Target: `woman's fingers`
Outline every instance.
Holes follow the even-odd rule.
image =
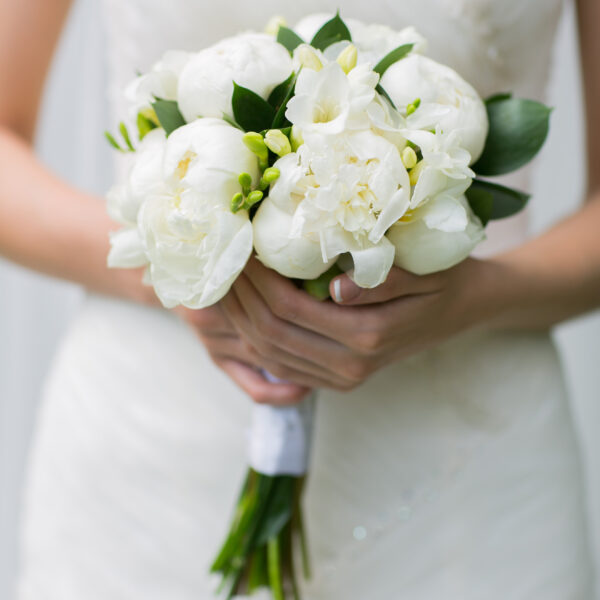
[[[310,393],[310,389],[293,384],[281,383],[270,383],[258,372],[253,368],[233,358],[222,356],[215,356],[213,360],[237,385],[257,403],[277,405],[291,405],[299,403]]]
[[[242,274],[234,286],[234,293],[230,293],[223,302],[224,308],[242,335],[260,356],[260,364],[274,375],[316,387],[332,387],[338,389],[347,389],[358,382],[335,373],[332,367],[337,363],[344,363],[343,347],[331,341],[282,321],[271,314],[267,306],[248,280]]]
[[[227,335],[235,333],[235,328],[219,303],[207,308],[196,310],[180,306],[176,307],[173,311],[194,328],[197,333],[201,335],[209,334],[214,335]]]
[[[347,345],[353,331],[360,318],[360,309],[352,307],[342,307],[330,302],[320,302],[301,289],[297,288],[292,282],[260,264],[255,258],[251,258],[244,272],[262,297],[272,313],[279,318]]]
[[[426,294],[439,290],[441,276],[437,274],[422,276],[415,275],[397,267],[393,267],[390,271],[385,282],[372,289],[361,288],[354,283],[347,274],[340,275],[332,280],[330,284],[330,293],[333,300],[338,304],[351,305],[359,305],[381,303],[397,299],[404,296]]]

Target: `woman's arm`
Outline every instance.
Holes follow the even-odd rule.
[[[21,0],[17,2],[3,2],[0,7],[0,135],[0,254],[27,267],[52,275],[80,283],[96,291],[150,303],[155,301],[154,295],[142,284],[139,272],[107,269],[108,232],[115,227],[107,216],[104,203],[68,185],[51,174],[35,157],[32,144],[40,101],[50,61],[72,0]]]
[[[39,106],[46,76],[53,52],[71,4],[71,0],[20,0],[0,3],[0,254],[22,265],[47,274],[76,282],[98,292],[154,305],[159,304],[152,288],[143,285],[141,270],[108,269],[106,263],[109,247],[109,231],[117,227],[109,218],[102,200],[73,188],[53,175],[35,157],[32,146]],[[247,393],[258,402],[283,403],[296,402],[308,392],[306,387],[285,384],[275,385],[264,380],[256,370],[258,357],[239,337],[218,306],[201,311],[180,310],[179,314],[195,329],[214,361]]]
[[[251,262],[245,272],[246,276],[233,286],[245,311],[236,310],[236,304],[226,299],[225,307],[241,332],[269,358],[276,356],[288,367],[309,373],[303,362],[329,370],[332,387],[347,389],[360,383],[385,364],[430,347],[459,332],[477,326],[508,329],[543,329],[600,306],[600,62],[600,4],[595,0],[578,0],[582,62],[584,75],[587,123],[588,190],[586,202],[580,210],[541,236],[512,251],[489,260],[469,259],[450,270],[423,277],[418,277],[394,268],[384,285],[372,290],[360,290],[345,276],[339,277],[340,307],[331,303],[319,304],[255,262]],[[335,281],[330,290],[335,297]],[[286,376],[285,368],[278,373]]]

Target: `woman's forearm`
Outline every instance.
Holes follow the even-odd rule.
[[[488,268],[482,269],[485,280],[482,286],[484,301],[489,303],[492,325],[504,328],[546,328],[600,307],[600,192],[595,192],[577,213],[566,219],[541,236],[514,250],[488,261]]]
[[[153,292],[141,284],[141,273],[137,271],[107,269],[106,262],[109,246],[109,231],[116,227],[107,215],[104,203],[98,198],[75,189],[53,175],[38,162],[29,144],[7,129],[0,129],[0,249],[0,255],[24,266],[46,274],[76,282],[96,291],[146,302],[153,302]]]

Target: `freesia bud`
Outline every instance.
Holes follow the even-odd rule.
[[[242,188],[242,192],[246,197],[250,192],[252,184],[252,178],[249,174],[244,172],[239,175],[238,180]]]
[[[315,49],[307,44],[303,44],[298,46],[294,52],[294,57],[302,67],[316,71],[319,71],[324,67]]]
[[[357,48],[353,44],[349,44],[338,56],[336,62],[342,67],[343,71],[347,74],[356,67],[357,61]]]
[[[273,16],[268,22],[266,26],[264,32],[270,35],[277,36],[280,27],[287,26],[287,22],[285,18],[281,16]]]
[[[139,115],[140,113],[144,118],[148,120],[158,127],[160,126],[160,123],[154,109],[150,107],[148,107],[139,111]]]
[[[272,152],[281,157],[288,154],[292,151],[289,138],[279,129],[274,129],[267,131],[263,142]]]
[[[420,105],[421,101],[420,98],[416,98],[413,102],[408,105],[407,106],[406,112],[407,116],[411,115],[412,114],[417,110]]]
[[[423,161],[419,161],[409,172],[409,178],[411,186],[415,186],[419,178],[424,165]]]
[[[268,149],[262,135],[256,132],[248,132],[242,137],[243,141],[248,148],[250,150],[258,157],[261,168],[266,168],[268,165]]]
[[[290,137],[291,146],[293,151],[296,152],[300,146],[304,143],[304,140],[300,129],[297,125],[293,125],[291,130]]]
[[[404,166],[408,169],[412,169],[417,164],[418,160],[417,155],[415,151],[412,147],[408,146],[403,149],[401,156]]]
[[[245,204],[245,208],[249,209],[252,206],[263,199],[263,192],[258,190],[253,190],[248,196]]]
[[[269,185],[277,180],[280,176],[280,170],[275,167],[270,167],[265,170],[261,179],[260,184],[260,189],[263,190],[270,186]]]
[[[230,208],[233,213],[237,213],[242,207],[244,203],[244,197],[242,193],[236,193],[232,198]]]

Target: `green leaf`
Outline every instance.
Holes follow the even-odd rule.
[[[473,185],[466,191],[466,197],[473,212],[480,220],[484,227],[486,226],[491,217],[494,201],[493,195],[488,191]]]
[[[312,40],[310,45],[315,48],[323,51],[332,44],[345,40],[352,41],[351,35],[349,29],[341,18],[338,12],[334,18],[324,24],[315,35]]]
[[[284,101],[288,94],[291,85],[294,80],[295,74],[292,72],[288,78],[284,81],[276,86],[271,93],[268,98],[267,102],[277,111],[281,105]]]
[[[140,141],[151,131],[156,128],[158,128],[156,124],[146,117],[140,112],[137,116],[137,121],[138,134]]]
[[[222,114],[222,119],[230,125],[238,129],[243,131],[243,129],[235,120],[225,113]]]
[[[111,146],[117,150],[123,152],[127,151],[121,147],[118,143],[114,137],[109,131],[105,131],[104,134],[105,137]]]
[[[152,105],[161,126],[165,131],[168,137],[173,131],[186,124],[185,120],[180,112],[176,101],[160,99],[156,99]]]
[[[292,78],[289,82],[287,92],[272,120],[270,127],[272,129],[282,129],[292,124],[285,118],[285,112],[287,108],[287,104],[294,94],[296,83],[300,70],[297,73],[293,74]]]
[[[466,192],[466,196],[473,211],[480,219],[484,225],[490,220],[502,219],[513,215],[521,211],[526,205],[530,197],[529,194],[504,186],[491,182],[475,179],[470,187]]]
[[[381,85],[382,84],[377,84],[376,88],[375,88],[377,92],[387,100],[394,109],[397,108],[391,98],[386,91]]]
[[[485,102],[486,105],[501,100],[506,100],[512,98],[512,93],[508,92],[504,92],[502,93],[498,93],[491,96],[486,99]]]
[[[119,126],[119,130],[125,142],[127,147],[131,152],[135,152],[135,148],[133,146],[126,126],[124,122],[120,122]]]
[[[296,47],[306,42],[299,36],[292,30],[284,26],[280,26],[277,35],[276,40],[281,44],[292,54]]]
[[[265,100],[253,91],[238,85],[234,82],[234,89],[232,97],[232,107],[234,116],[237,123],[241,126],[244,131],[259,131],[269,128],[275,116],[275,109]]]
[[[492,176],[505,174],[513,171],[525,165],[536,155],[543,145],[548,133],[551,109],[541,103],[531,100],[510,98],[503,94],[490,99],[486,104],[490,128],[482,155],[472,167],[475,172],[480,175]]]
[[[381,78],[388,68],[409,54],[414,47],[414,43],[408,43],[400,46],[393,50],[377,63],[373,70],[379,74]]]

